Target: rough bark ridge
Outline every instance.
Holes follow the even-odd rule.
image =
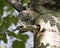
[[[26,10],[25,9],[23,9],[23,5],[22,8],[21,8],[22,10],[20,11],[20,9],[14,5],[14,3],[12,3],[12,1],[17,1],[17,0],[7,0],[8,2],[11,1],[11,4],[14,5],[15,8],[17,9],[19,9],[20,15],[18,16],[19,19],[19,22],[21,21],[23,23],[25,27],[22,28],[20,29],[19,27],[19,30],[23,32],[25,32],[25,31],[32,31],[34,35],[34,48],[60,48],[60,11],[59,10],[60,10],[59,8],[60,8],[60,1],[59,0],[31,0],[31,2],[30,1]],[[18,4],[19,7],[22,5]],[[28,27],[30,28],[28,29]],[[21,16],[19,17],[19,16]],[[25,30],[23,31],[23,30]],[[16,2],[15,2],[16,3]],[[16,5],[17,5],[17,4]]]

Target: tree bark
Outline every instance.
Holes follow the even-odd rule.
[[[32,25],[37,25],[37,24],[40,25],[40,30],[36,32],[36,28],[35,28],[35,31],[33,31],[33,34],[34,34],[34,48],[60,48],[60,12],[59,13],[60,1],[59,0],[31,0],[31,2],[29,3],[29,6],[27,10],[28,11],[28,15],[30,17],[29,20],[32,23]],[[29,31],[30,29],[25,31]],[[34,28],[31,29],[34,30]],[[26,29],[28,28],[26,27]],[[17,8],[18,9],[19,7]],[[28,24],[31,25],[31,24]],[[22,29],[22,30],[24,30]],[[16,7],[15,8],[16,8]],[[20,10],[20,9],[19,9]],[[24,13],[23,13],[24,14]],[[25,18],[24,18],[25,19]],[[34,23],[33,23],[34,22]]]
[[[19,12],[20,12],[26,8],[24,7],[22,6],[24,5],[20,4],[22,3],[17,0],[6,0],[7,2]]]

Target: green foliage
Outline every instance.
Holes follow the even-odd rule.
[[[0,18],[0,27],[2,24],[2,20]]]
[[[17,37],[17,36],[14,32],[8,31],[8,35],[12,37]]]
[[[25,48],[25,44],[28,38],[29,37],[25,34],[20,34],[22,33],[15,34],[14,32],[8,31],[8,35],[11,37],[15,37],[15,38],[19,39],[19,41],[17,40],[14,41],[12,45],[13,48]],[[20,42],[20,40],[21,40],[21,41]]]
[[[2,28],[3,23],[1,19],[0,20],[0,30],[1,32]]]
[[[28,0],[21,0],[21,3],[28,3]]]
[[[12,23],[14,23],[16,25],[18,21],[18,17],[12,16],[10,19]]]
[[[7,5],[7,2],[4,0],[5,1],[0,0],[0,18],[3,14],[3,7]]]
[[[22,41],[25,42],[26,42],[27,38],[28,40],[28,35],[19,33],[17,34],[17,38],[24,40]]]
[[[8,29],[12,22],[13,23],[16,25],[18,21],[18,18],[14,16],[10,15],[7,16],[2,19],[4,20],[0,20],[0,29],[3,29],[5,31]]]
[[[8,35],[12,37],[15,37],[21,40],[25,43],[28,38],[28,35],[19,33],[17,34],[16,34],[13,32],[8,31]]]
[[[25,45],[22,41],[15,40],[12,45],[13,48],[25,48],[24,44]]]
[[[12,22],[14,25],[17,25],[18,19],[18,17],[13,15],[14,11],[14,9],[5,1],[7,0],[0,0],[0,41],[3,40],[6,44],[7,42],[8,41],[6,37],[8,37],[6,36],[8,33],[8,36],[18,38],[16,39],[23,40],[21,41],[15,40],[12,45],[12,48],[25,48],[25,43],[27,40],[28,36],[24,34],[18,33],[19,34],[15,34],[13,31],[9,31],[8,29],[10,25],[11,27]],[[2,18],[4,10],[5,11],[8,13],[9,12],[12,14],[9,14]],[[28,0],[23,1],[25,0],[21,0],[25,3],[29,2],[28,1]],[[6,6],[6,9],[3,8]]]
[[[6,33],[4,32],[0,32],[0,40],[3,40],[6,44],[7,42]]]
[[[29,0],[21,0],[21,3],[26,6],[28,5]]]

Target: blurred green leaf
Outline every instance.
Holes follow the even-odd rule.
[[[8,3],[4,0],[0,0],[0,16],[4,15],[3,14],[4,9],[3,11],[4,6],[6,6],[7,4]]]
[[[27,41],[28,37],[28,35],[19,33],[17,34],[16,34],[13,32],[8,31],[8,35],[14,37],[15,37],[22,40],[24,43]]]
[[[13,23],[16,25],[18,21],[18,18],[9,14],[9,15],[3,18],[4,26],[3,24],[3,29],[6,30],[8,29],[12,22]]]
[[[21,3],[27,3],[29,1],[27,0],[21,0]]]
[[[7,42],[6,33],[4,32],[0,32],[0,40],[3,40],[6,44]]]
[[[13,32],[8,31],[8,35],[13,37],[17,37],[17,35]]]
[[[18,17],[13,16],[10,18],[12,22],[13,23],[16,25],[18,21]]]
[[[9,16],[5,17],[3,19],[4,24],[3,27],[4,31],[5,30],[9,29],[8,28],[11,24],[10,19],[9,21]]]
[[[3,22],[0,18],[0,26],[1,26]]]
[[[10,6],[7,6],[6,12],[12,12],[13,13],[14,12],[14,8]]]
[[[15,37],[22,40],[24,43],[27,41],[28,37],[28,35],[19,33],[17,34],[16,34],[13,32],[8,31],[8,35],[14,37]]]
[[[12,48],[25,48],[25,43],[24,43],[21,41],[15,40],[12,45]]]
[[[18,34],[15,34],[14,32],[11,32],[11,31],[7,31],[10,25],[11,25],[11,23],[14,23],[16,25],[18,21],[18,17],[17,16],[14,16],[12,15],[14,13],[14,10],[13,7],[10,6],[6,1],[6,0],[0,0],[0,40],[3,40],[4,42],[7,43],[6,33],[8,33],[8,35],[11,37],[12,36],[12,37],[15,37],[22,40],[22,41],[17,41],[17,40],[13,42],[13,45],[12,46],[13,48],[25,48],[25,43],[28,37],[27,35],[24,35],[19,33]],[[8,13],[8,12],[12,14],[9,14],[3,18],[2,17],[3,16],[3,12],[6,11]],[[27,3],[28,0],[23,1],[24,3]],[[4,7],[7,7],[8,6],[8,8],[5,9]],[[5,32],[7,32],[5,33]],[[8,5],[9,5],[9,6]]]
[[[17,34],[17,38],[19,38],[23,40],[25,43],[27,41],[28,37],[28,35],[19,33]]]
[[[20,0],[24,7],[25,5],[27,7],[29,0]]]

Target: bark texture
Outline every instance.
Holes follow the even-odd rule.
[[[26,29],[25,31],[28,31],[31,30],[33,32],[34,35],[34,48],[60,48],[60,9],[59,8],[60,8],[60,1],[59,0],[31,0],[31,2],[29,2],[28,7],[26,10],[24,10],[22,9],[22,11],[20,12],[20,15],[18,17],[19,18],[19,22],[22,22],[24,25],[25,26],[24,28],[18,29],[22,31],[23,29]],[[30,27],[30,25],[32,25],[30,29],[27,29],[28,27],[27,26],[29,26]],[[13,4],[16,9],[15,5]],[[12,1],[12,0],[9,0],[9,1]],[[37,25],[34,27],[34,25]],[[40,28],[38,28],[38,25]],[[19,7],[17,8],[18,9]],[[28,25],[26,26],[26,25]],[[40,29],[38,30],[38,29]],[[25,32],[23,31],[23,32]],[[17,1],[17,0],[16,1]],[[19,9],[20,10],[20,9]]]

